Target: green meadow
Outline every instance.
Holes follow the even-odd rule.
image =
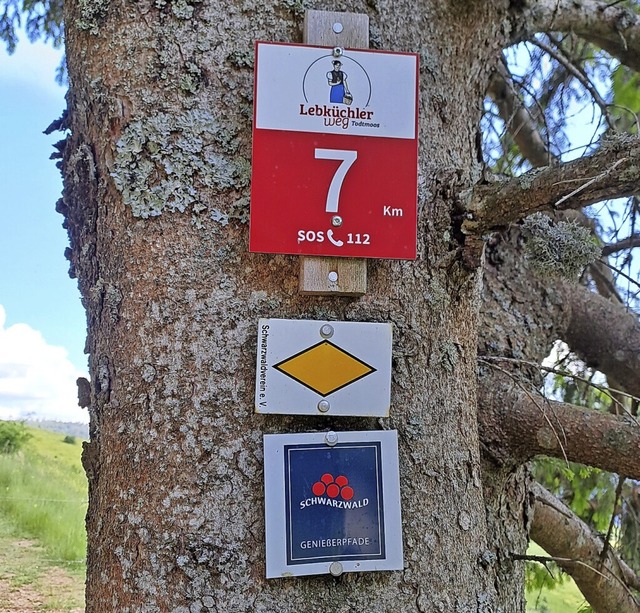
[[[0,453],[0,572],[0,608],[18,611],[32,601],[38,604],[38,610],[78,610],[82,603],[85,568],[86,539],[84,519],[87,507],[87,481],[80,462],[81,440],[61,434],[33,428],[26,428],[27,439],[18,451],[11,453]]]

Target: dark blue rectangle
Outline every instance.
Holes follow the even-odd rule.
[[[385,558],[381,452],[381,442],[339,443],[334,448],[324,444],[284,445],[286,513],[287,564],[299,564],[338,560],[372,560]]]

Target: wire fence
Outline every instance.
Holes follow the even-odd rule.
[[[6,497],[0,496],[0,502],[4,501],[11,502],[52,502],[59,503],[82,504],[88,504],[88,499],[77,500],[61,499],[34,498],[22,497]]]

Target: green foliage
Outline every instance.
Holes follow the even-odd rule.
[[[640,572],[640,482],[628,479],[624,481],[618,501],[615,497],[619,482],[618,475],[585,466],[552,459],[539,459],[533,465],[533,474],[538,481],[556,495],[596,532],[604,537],[608,531],[615,513],[611,543],[621,556],[636,572]],[[562,369],[574,373],[575,377],[554,374],[550,376],[551,386],[545,387],[556,399],[604,412],[623,408],[619,401],[615,401],[604,387],[604,380],[601,375],[581,362],[570,352],[557,348]],[[601,377],[601,384],[597,385],[593,381]]]
[[[20,450],[31,436],[22,422],[0,421],[0,454],[13,454]]]
[[[611,110],[612,117],[615,122],[615,128],[619,131],[624,131],[634,133],[638,133],[638,126],[640,110],[640,75],[621,64],[613,71],[612,78],[613,106]]]
[[[555,563],[549,562],[545,565],[538,562],[527,561],[525,569],[525,584],[528,591],[539,591],[545,589],[551,590],[556,588],[566,582],[568,578]]]
[[[56,49],[61,46],[64,38],[63,15],[63,0],[25,0],[21,3],[17,0],[4,0],[2,11],[0,15],[0,39],[5,43],[7,51],[10,55],[14,52],[17,42],[17,30],[23,26],[23,18],[26,32],[31,42],[41,39],[45,42],[51,42]]]
[[[544,565],[538,562],[527,562],[525,569],[525,583],[526,589],[527,613],[577,613],[585,605],[584,598],[571,578],[552,562],[548,562]],[[547,553],[535,543],[531,543],[527,554],[547,557]]]
[[[533,474],[540,483],[555,494],[583,520],[597,532],[606,533],[614,510],[615,493],[617,478],[610,473],[597,469],[574,463],[567,463],[561,460],[544,458],[537,460],[533,466]]]
[[[63,7],[63,0],[21,0],[3,0],[0,10],[0,41],[4,42],[8,54],[12,54],[15,50],[18,40],[17,32],[23,25],[30,43],[42,40],[46,43],[51,43],[55,48],[59,48],[64,42]],[[66,81],[66,63],[64,57],[56,71],[55,79],[62,86]]]
[[[75,436],[70,435],[66,435],[63,440],[63,442],[67,444],[74,445],[76,444],[76,440]]]
[[[607,533],[615,512],[615,516],[612,545],[622,557],[636,572],[640,570],[640,482],[626,479],[621,491],[620,497],[616,502],[616,490],[619,480],[618,476],[601,470],[574,463],[567,463],[557,459],[540,458],[533,463],[533,474],[538,481],[562,500],[575,513],[596,532],[601,534],[603,538]]]
[[[87,503],[87,483],[80,461],[80,447],[65,444],[61,441],[59,435],[41,430],[27,430],[30,436],[21,454],[5,455],[0,456],[0,514],[22,534],[38,539],[45,548],[50,558],[73,567],[84,567],[86,536],[84,525]]]
[[[618,548],[624,560],[633,568],[640,573],[640,483],[636,481],[630,481],[626,483],[621,500],[620,511],[620,538],[618,544]]]

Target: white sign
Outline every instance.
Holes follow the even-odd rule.
[[[417,55],[376,51],[357,51],[348,49],[338,56],[334,55],[331,49],[310,46],[266,43],[257,43],[256,48],[260,69],[257,73],[255,94],[256,128],[262,129],[415,139],[416,133],[417,99]]]
[[[266,552],[266,577],[271,578],[304,575],[331,574],[337,576],[345,572],[403,570],[403,560],[397,431],[368,431],[270,435],[264,435]]]
[[[392,327],[389,323],[332,322],[305,320],[259,319],[258,336],[255,405],[257,413],[271,413],[309,415],[388,416],[390,403]]]

